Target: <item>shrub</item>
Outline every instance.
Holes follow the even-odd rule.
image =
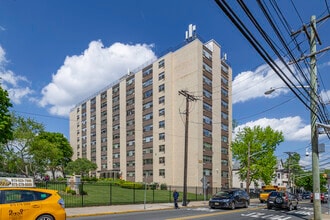
[[[164,183],[160,185],[160,189],[163,190],[167,190],[167,185]]]

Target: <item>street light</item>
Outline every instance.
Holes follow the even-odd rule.
[[[320,192],[319,159],[318,144],[317,117],[317,113],[316,93],[316,71],[315,58],[314,55],[311,59],[311,79],[310,86],[296,86],[296,88],[300,88],[311,87],[310,92],[310,102],[311,134],[312,156],[312,161],[313,189],[314,197],[313,201],[314,217],[316,219],[322,219],[321,214],[321,207]],[[268,95],[275,91],[278,88],[272,88],[264,93]]]
[[[272,87],[268,90],[264,92],[265,95],[269,95],[275,91],[275,90],[285,88],[289,88],[284,86],[283,86],[281,87],[275,87],[277,88]],[[310,88],[310,86],[295,86],[295,88]]]

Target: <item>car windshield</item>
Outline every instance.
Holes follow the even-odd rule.
[[[219,191],[221,192],[217,192],[215,196],[216,197],[228,198],[232,196],[234,192],[230,191]]]

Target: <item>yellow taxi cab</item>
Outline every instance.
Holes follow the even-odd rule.
[[[66,216],[64,200],[61,197],[56,190],[36,188],[34,186],[33,178],[18,178],[0,177],[0,219],[3,220],[66,220]]]

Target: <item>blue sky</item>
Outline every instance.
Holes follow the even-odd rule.
[[[283,88],[268,96],[263,95],[265,91],[272,87],[280,87],[285,85],[280,78],[266,65],[264,61],[216,4],[213,0],[195,1],[181,0],[156,1],[146,0],[114,1],[90,0],[55,1],[33,0],[29,1],[17,0],[1,0],[0,15],[0,74],[2,86],[9,91],[11,100],[14,105],[13,109],[16,113],[25,117],[30,117],[45,125],[47,131],[60,132],[69,138],[69,124],[68,113],[73,106],[106,86],[123,75],[130,69],[134,69],[151,59],[184,42],[185,34],[189,24],[196,24],[198,36],[205,40],[214,39],[222,46],[222,53],[227,53],[228,61],[233,69],[233,118],[238,122],[239,127],[259,125],[264,126],[270,125],[274,129],[284,132],[285,140],[277,149],[276,156],[287,159],[287,151],[300,153],[304,164],[311,164],[310,157],[305,157],[306,148],[310,146],[310,112],[290,90]],[[294,31],[300,29],[303,23],[308,24],[312,15],[320,18],[329,12],[327,8],[327,0],[295,0],[291,1],[278,1],[283,14]],[[318,70],[320,95],[326,103],[330,101],[330,51],[318,55]],[[317,25],[322,44],[317,46],[318,50],[330,46],[330,19]],[[330,143],[328,139],[321,136],[319,141],[325,144],[326,152],[320,155],[320,160],[328,163]],[[261,12],[255,1],[247,1],[257,18],[261,17]],[[301,46],[303,51],[308,55],[309,49],[306,39]],[[242,14],[234,1],[230,1],[237,13]],[[305,35],[301,34],[298,39],[303,41]],[[267,24],[265,19],[261,22],[262,26]]]

